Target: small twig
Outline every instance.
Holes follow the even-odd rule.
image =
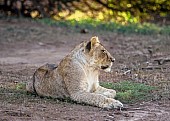
[[[166,63],[166,62],[170,62],[170,59],[155,59],[154,61],[158,62],[158,65],[162,65]]]
[[[152,70],[156,69],[159,70],[164,69],[168,69],[165,67],[147,67],[145,68],[143,67],[140,69],[145,70]]]

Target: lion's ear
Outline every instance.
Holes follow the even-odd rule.
[[[95,37],[92,37],[90,41],[91,41],[91,46],[94,47],[94,46],[99,44],[100,42],[97,36],[93,36]]]
[[[89,52],[94,46],[95,46],[99,44],[101,42],[97,39],[99,38],[95,36],[93,37],[92,37],[90,41],[87,43],[86,48]]]
[[[86,46],[86,48],[89,52],[91,49],[91,41],[89,41]]]

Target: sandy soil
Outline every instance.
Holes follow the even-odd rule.
[[[152,35],[127,35],[109,32],[95,32],[91,31],[85,35],[78,32],[74,32],[71,28],[61,28],[57,26],[49,26],[38,23],[37,22],[23,19],[24,20],[10,19],[12,20],[0,19],[0,90],[0,121],[18,121],[33,120],[37,121],[41,120],[47,121],[51,120],[62,121],[70,120],[71,121],[141,121],[170,121],[170,106],[169,93],[170,87],[169,82],[170,78],[169,74],[170,70],[169,68],[170,50],[170,36]],[[97,35],[108,50],[113,54],[117,61],[115,63],[113,67],[113,72],[108,74],[104,73],[100,77],[102,81],[116,82],[121,81],[126,79],[147,84],[158,86],[165,92],[165,95],[159,92],[154,94],[152,101],[142,102],[137,102],[134,104],[124,104],[128,109],[124,111],[114,110],[104,110],[99,108],[86,105],[78,104],[65,100],[65,101],[54,99],[42,98],[21,92],[15,88],[19,85],[18,84],[27,82],[31,77],[37,67],[46,63],[58,63],[74,46],[82,41],[86,40],[95,35]]]

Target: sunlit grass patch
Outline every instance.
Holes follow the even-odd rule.
[[[151,86],[139,83],[137,83],[129,81],[122,81],[124,82],[110,83],[102,82],[101,85],[107,88],[116,90],[117,93],[116,98],[117,99],[124,103],[133,103],[141,101],[145,101],[151,99],[152,93],[156,88],[156,87]]]
[[[128,34],[141,34],[145,35],[156,34],[170,35],[170,26],[159,26],[155,24],[149,23],[142,23],[144,24],[138,23],[131,23],[124,25],[118,23],[112,22],[106,22],[97,20],[89,19],[79,20],[79,21],[72,19],[74,20],[62,20],[64,21],[58,20],[58,21],[51,19],[42,19],[37,21],[44,23],[51,26],[62,27],[67,27],[73,30],[83,29],[87,29],[93,31],[108,31],[121,33]]]

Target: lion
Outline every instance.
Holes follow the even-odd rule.
[[[89,41],[85,41],[80,44],[73,49],[67,56],[62,59],[58,66],[50,64],[46,64],[42,66],[36,70],[33,76],[33,80],[27,83],[26,89],[29,92],[38,94],[40,96],[48,96],[54,98],[69,98],[74,101],[81,103],[85,103],[93,106],[97,106],[97,107],[110,109],[123,107],[123,105],[120,101],[113,99],[116,95],[116,91],[111,89],[107,89],[99,85],[99,74],[100,70],[104,70],[106,72],[110,72],[111,70],[112,65],[115,60],[99,41],[98,37],[94,36],[96,37],[92,37]]]

